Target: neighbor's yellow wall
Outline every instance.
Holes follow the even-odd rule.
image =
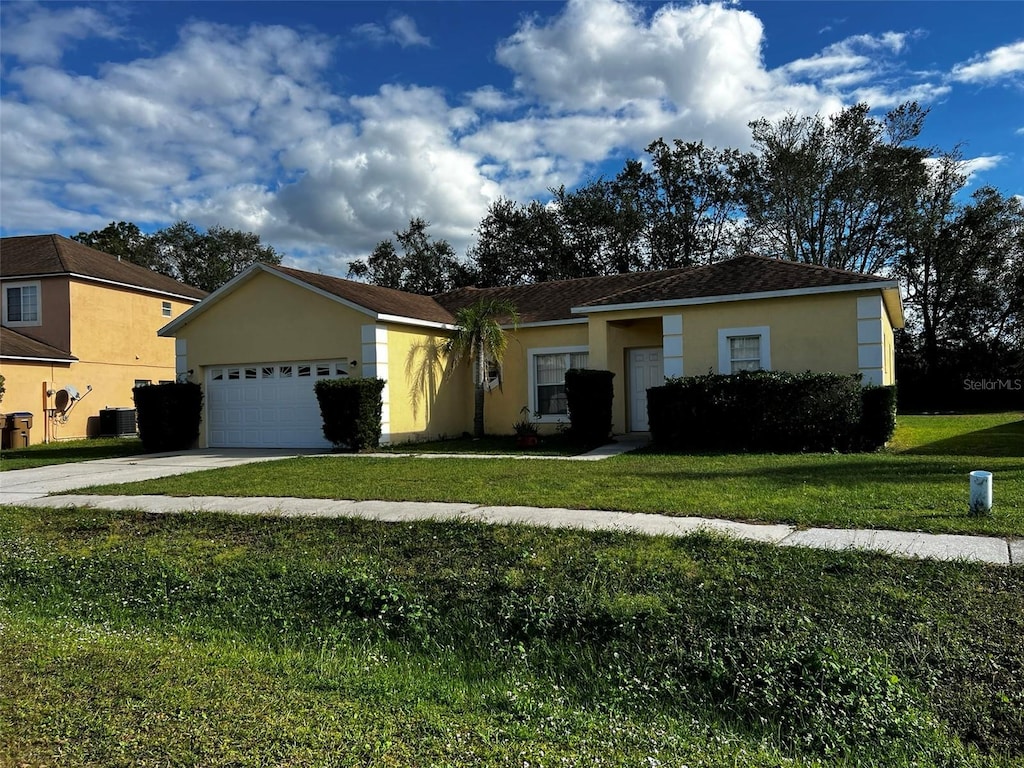
[[[157,337],[158,329],[191,306],[192,302],[82,281],[46,280],[43,289],[43,322],[48,331],[45,335],[32,328],[19,329],[29,335],[70,351],[79,361],[68,364],[38,364],[4,361],[2,368],[8,393],[0,407],[4,412],[19,410],[32,412],[35,418],[30,436],[31,444],[43,442],[49,432],[49,439],[72,439],[98,435],[99,411],[107,407],[134,407],[132,389],[136,380],[173,381],[175,377],[174,340]],[[47,389],[56,390],[72,385],[84,396],[68,414],[67,421],[53,420],[47,425],[43,413],[55,403],[43,395],[44,383]],[[171,301],[172,317],[162,316],[163,301]],[[69,344],[56,343],[69,335],[64,329],[70,321]]]
[[[458,436],[472,430],[473,408],[473,388],[468,366],[462,365],[454,367],[442,350],[447,333],[416,326],[392,325],[387,326],[390,427],[391,443],[399,443]]]

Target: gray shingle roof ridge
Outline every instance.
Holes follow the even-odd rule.
[[[867,278],[885,282],[891,279],[882,276],[845,269],[780,257],[750,253],[737,256],[717,263],[721,264],[732,260],[744,258],[754,259],[762,261],[775,262],[788,265],[797,265],[802,268],[807,268],[830,273],[846,275],[863,279]]]

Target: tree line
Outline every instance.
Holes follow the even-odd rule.
[[[367,257],[350,263],[349,276],[379,285],[432,296],[466,285],[490,287],[708,264],[746,252],[899,279],[909,326],[897,338],[903,404],[912,407],[969,406],[981,399],[966,381],[1008,381],[1009,402],[1016,403],[1012,383],[1024,381],[1021,351],[1024,343],[1024,207],[1019,199],[984,185],[968,195],[968,181],[961,149],[941,150],[919,144],[928,111],[909,101],[876,118],[866,104],[852,105],[829,117],[793,115],[750,123],[752,149],[746,152],[680,140],[651,142],[643,159],[629,158],[614,177],[593,179],[574,189],[554,188],[548,201],[519,202],[504,198],[493,201],[479,225],[476,239],[461,259],[447,240],[431,237],[427,221],[413,217],[407,228],[380,242]],[[211,291],[256,260],[278,263],[281,259],[255,235],[217,228],[201,234],[185,221],[149,236],[123,222],[75,238]]]

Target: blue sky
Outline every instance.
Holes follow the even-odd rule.
[[[1024,195],[1024,6],[1016,2],[762,2],[673,4],[575,0],[568,2],[232,2],[0,3],[0,230],[5,235],[99,229],[114,219],[133,221],[149,232],[182,219],[258,232],[294,265],[338,274],[415,215],[423,217],[462,254],[490,203],[501,195],[523,201],[545,197],[547,188],[613,174],[658,136],[747,149],[750,119],[830,112],[863,100],[879,113],[912,98],[931,108],[922,142],[947,150],[960,143],[974,187],[988,183],[1008,194]]]

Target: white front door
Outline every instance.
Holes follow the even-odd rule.
[[[630,431],[639,432],[649,431],[647,404],[647,390],[652,387],[663,385],[664,379],[663,357],[661,348],[637,348],[628,350],[629,360],[629,399]]]
[[[348,377],[350,369],[347,359],[313,361],[267,362],[217,365],[207,369],[206,405],[208,422],[208,447],[330,448],[331,444],[324,438],[319,404],[314,391],[314,382],[319,378]]]

